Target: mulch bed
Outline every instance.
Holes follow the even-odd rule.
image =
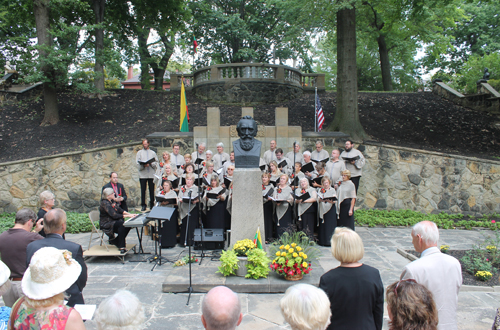
[[[5,102],[0,105],[0,162],[4,162],[126,143],[139,140],[152,132],[179,132],[179,93],[133,90],[114,90],[100,99],[92,96],[65,92],[58,93],[59,103],[60,123],[50,127],[41,127],[44,106],[42,94],[36,98],[19,102]],[[497,117],[458,106],[429,92],[421,93],[374,93],[360,92],[358,98],[360,120],[370,139],[377,142],[441,152],[494,159],[500,155],[500,128],[494,124],[500,121]],[[314,94],[305,94],[301,98],[278,104],[254,106],[254,117],[259,124],[275,125],[275,107],[289,107],[289,126],[302,126],[302,131],[314,131]],[[241,106],[216,104],[198,99],[191,92],[187,92],[190,120],[189,128],[206,125],[206,107],[217,106],[221,109],[221,126],[235,125],[241,116]],[[336,106],[336,92],[320,93],[325,119],[325,127],[333,120]]]
[[[492,278],[487,281],[483,281],[477,280],[475,276],[469,273],[465,270],[460,260],[465,255],[468,250],[449,250],[445,253],[456,258],[462,265],[462,269],[463,285],[486,286],[500,286],[500,269],[498,264],[494,266],[495,271]],[[406,250],[407,253],[420,257],[420,253],[413,250]]]

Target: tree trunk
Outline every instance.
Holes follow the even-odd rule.
[[[54,82],[54,68],[47,62],[48,52],[40,47],[39,52],[39,60],[41,63],[41,70],[44,74],[46,78],[43,84],[45,113],[44,118],[41,123],[41,126],[48,126],[56,124],[59,122],[57,91]],[[50,27],[49,4],[49,0],[33,0],[33,6],[35,17],[38,42],[38,46],[49,47],[52,45],[52,38],[49,32]]]
[[[337,77],[337,107],[334,120],[328,127],[327,130],[332,131],[341,131],[349,135],[354,141],[363,141],[367,136],[359,120],[358,107],[357,65],[356,64],[356,15],[355,8],[351,9],[342,9],[337,12]]]
[[[383,85],[384,91],[391,91],[393,90],[390,66],[390,62],[388,53],[388,49],[386,43],[384,34],[380,34],[377,40],[379,48],[379,53]]]
[[[150,30],[149,28],[145,28],[140,32],[138,34],[138,41],[139,49],[138,49],[141,66],[140,64],[141,70],[141,89],[150,89],[150,78],[149,71],[150,59],[150,55],[147,48],[147,41],[149,36]]]
[[[150,63],[153,68],[155,85],[154,88],[156,90],[163,90],[163,78],[170,58],[174,51],[174,45],[175,35],[172,35],[170,38],[164,35],[160,37],[164,45],[165,49],[164,53],[158,64],[154,63]]]
[[[155,68],[153,68],[154,76],[154,90],[163,90],[163,77],[165,73],[165,69],[164,69],[157,67]]]
[[[103,28],[97,28],[95,31],[95,65],[94,69],[95,75],[94,82],[96,89],[100,91],[104,91],[105,87],[104,80],[104,61],[102,52],[104,48],[104,32]],[[95,16],[95,24],[101,24],[104,20],[105,0],[93,0],[93,9]]]

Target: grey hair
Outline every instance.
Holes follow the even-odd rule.
[[[208,150],[204,153],[213,155],[213,152],[210,150]]]
[[[49,200],[55,198],[55,195],[51,192],[47,190],[46,190],[41,193],[40,192],[39,200],[40,206],[43,206],[46,200]],[[111,174],[114,173],[113,171]],[[110,176],[111,178],[111,175]]]
[[[34,220],[36,223],[37,219],[37,214],[32,210],[28,208],[24,208],[18,211],[17,212],[15,218],[15,223],[18,224],[24,225],[25,224],[30,220]]]
[[[412,231],[412,232],[415,236],[419,234],[422,239],[422,241],[426,243],[426,244],[437,245],[439,240],[439,231],[435,223],[430,221],[421,221],[413,226]]]
[[[206,148],[206,143],[202,142],[198,145],[204,148]]]
[[[318,145],[316,144],[321,144],[319,145],[324,146],[323,142],[321,140],[317,140],[315,144]]]
[[[303,155],[306,155],[311,156],[311,152],[307,150],[303,152]]]
[[[102,193],[101,199],[107,199],[108,196],[114,193],[114,192],[113,188],[107,187],[109,188],[105,188]]]
[[[94,319],[97,325],[97,330],[130,330],[143,329],[144,327],[145,315],[143,306],[136,295],[126,290],[118,290],[117,292],[102,301],[98,308]]]
[[[224,144],[221,142],[220,142],[216,144],[216,147],[223,147],[224,149]]]
[[[292,329],[325,330],[329,324],[331,315],[330,302],[326,293],[321,289],[309,284],[297,284],[288,288],[280,302],[280,309],[287,323],[289,323]]]
[[[309,180],[305,177],[304,177],[298,182],[306,181],[307,185],[307,189],[308,188],[310,187],[309,182]]]

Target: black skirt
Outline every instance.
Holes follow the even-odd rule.
[[[180,244],[186,246],[193,245],[194,234],[194,230],[198,227],[198,223],[199,217],[198,205],[196,205],[190,213],[191,214],[189,218],[189,227],[188,224],[188,216],[184,217],[182,220],[181,229]],[[188,228],[188,232],[187,241],[186,238],[186,231]]]
[[[353,230],[355,230],[354,225],[354,211],[352,216],[349,216],[349,211],[351,204],[351,198],[347,198],[349,199],[344,199],[340,205],[339,218],[337,224],[337,226],[342,227],[347,227]]]
[[[211,206],[209,210],[207,210],[205,226],[205,228],[214,229],[224,229],[225,227],[225,205],[224,201],[219,201],[213,206]]]
[[[292,213],[292,206],[289,205],[289,206],[286,212],[283,216],[279,221],[279,227],[278,225],[278,221],[276,213],[275,215],[276,231],[278,238],[282,235],[287,231],[289,231],[289,232],[293,230]]]
[[[301,225],[301,230],[308,235],[308,236],[312,241],[314,238],[314,226],[316,218],[316,203],[313,203],[300,217],[301,220],[299,224]]]
[[[263,204],[264,221],[265,233],[265,241],[269,242],[274,238],[273,233],[274,229],[273,208],[273,202],[269,201]]]
[[[175,209],[170,219],[162,222],[162,234],[161,247],[164,248],[173,247],[176,245],[177,241],[176,235],[177,233],[178,221],[178,211],[176,206]]]
[[[336,206],[334,203],[332,207],[328,212],[323,215],[324,219],[319,219],[318,242],[319,245],[326,246],[330,246],[330,242],[336,227],[337,227],[337,217]]]

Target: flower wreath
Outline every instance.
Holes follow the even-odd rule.
[[[184,194],[186,192],[186,188],[184,185],[181,189],[181,190]]]

